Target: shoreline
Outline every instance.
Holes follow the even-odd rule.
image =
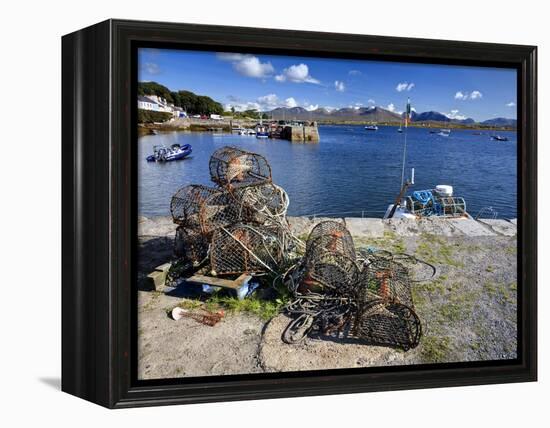
[[[145,135],[151,130],[171,132],[176,131],[203,132],[211,132],[210,129],[215,128],[223,129],[223,132],[231,132],[232,125],[251,129],[258,123],[258,120],[220,120],[220,121],[205,119],[206,120],[176,119],[169,122],[157,123],[138,123],[138,134]],[[455,124],[444,122],[425,122],[420,123],[411,123],[409,127],[429,130],[434,129],[448,129],[470,131],[516,132],[518,128],[504,127],[500,127],[496,128],[488,126],[482,126]],[[349,126],[351,125],[362,126],[373,124],[368,121],[341,121],[337,122],[325,121],[316,121],[318,126]],[[380,127],[400,127],[401,123],[376,123]]]

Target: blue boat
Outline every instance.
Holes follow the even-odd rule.
[[[164,146],[154,146],[154,153],[146,158],[147,162],[166,162],[184,159],[192,153],[192,148],[190,144],[186,144],[182,146],[178,144],[174,144],[168,148]]]
[[[257,138],[261,139],[264,138],[269,138],[270,135],[268,126],[264,125],[262,120],[260,117],[260,122],[256,125],[255,130],[256,139]]]

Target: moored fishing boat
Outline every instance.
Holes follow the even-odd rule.
[[[405,195],[407,188],[414,183],[413,180],[407,182],[395,203],[388,206],[384,218],[408,218],[415,219],[425,217],[442,217],[461,218],[459,217],[471,218],[466,209],[466,200],[462,197],[453,196],[453,187],[449,185],[436,185],[434,189],[430,189],[414,191],[410,195]]]
[[[492,140],[497,141],[508,141],[508,138],[504,136],[497,135],[493,135],[491,136]]]
[[[366,130],[371,131],[376,131],[378,130],[378,126],[374,124],[372,125],[367,125],[363,128]]]
[[[471,218],[466,211],[466,203],[463,197],[453,197],[453,187],[448,185],[437,185],[434,189],[414,191],[409,195],[406,194],[410,186],[414,185],[414,168],[411,170],[411,179],[405,180],[405,170],[407,147],[407,135],[408,123],[411,113],[411,109],[410,100],[408,100],[406,108],[402,166],[401,183],[401,190],[394,203],[388,206],[384,215],[384,219],[395,218],[409,218],[414,219],[422,217],[429,217],[433,216],[446,217],[466,217]],[[443,129],[439,132],[447,134],[450,133],[450,129]]]
[[[255,130],[256,139],[257,138],[268,138],[269,136],[269,131],[268,126],[264,125],[261,118],[260,118],[260,122],[256,125]]]

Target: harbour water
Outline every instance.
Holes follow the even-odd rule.
[[[455,196],[465,197],[468,212],[475,216],[482,207],[492,206],[498,213],[499,218],[517,218],[517,143],[516,132],[497,131],[499,135],[508,137],[508,141],[492,141],[495,131],[453,130],[447,137],[429,133],[429,129],[412,127],[400,134],[395,127],[379,126],[379,131],[367,131],[361,125],[319,125],[320,143],[293,143],[283,140],[257,139],[253,136],[202,132],[173,132],[142,136],[138,141],[138,214],[146,216],[169,215],[170,198],[179,188],[189,184],[212,185],[209,174],[208,161],[211,153],[222,146],[231,145],[262,154],[270,162],[274,182],[282,186],[290,196],[289,216],[315,215],[319,216],[382,217],[388,204],[394,200],[400,189],[404,139],[407,138],[406,176],[410,175],[410,168],[415,167],[415,184],[411,190],[432,189],[438,184],[453,185]],[[185,160],[165,163],[149,163],[144,159],[152,153],[154,145],[170,145],[175,143],[193,145],[193,154]]]

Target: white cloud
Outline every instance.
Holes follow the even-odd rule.
[[[459,91],[456,92],[454,98],[457,100],[473,100],[480,99],[484,96],[483,95],[480,91],[476,90],[475,90],[471,92],[471,93]]]
[[[483,97],[482,93],[479,91],[475,90],[470,94],[470,98],[473,100],[478,99]]]
[[[296,107],[299,105],[293,97],[290,97],[286,99],[284,103],[285,107],[290,108]]]
[[[415,84],[411,82],[412,83],[406,82],[401,82],[403,83],[398,83],[395,89],[399,92],[412,90],[415,86]]]
[[[391,103],[387,105],[386,109],[390,111],[391,112],[401,115],[403,112],[399,110],[398,111],[393,103]]]
[[[375,100],[373,99],[368,99],[367,103],[369,104],[373,104],[373,105],[375,104]]]
[[[317,110],[319,107],[319,105],[318,104],[314,105],[310,105],[312,104],[309,105],[304,107],[306,110],[311,111]]]
[[[454,98],[458,100],[464,100],[468,98],[468,94],[465,94],[460,91],[457,91]]]
[[[505,105],[508,107],[515,107],[516,105],[516,103],[512,101],[508,103]]]
[[[321,82],[311,76],[310,77],[308,65],[302,63],[298,65],[293,65],[283,70],[282,74],[275,76],[275,80],[280,82],[289,81],[295,83],[307,83],[318,84]]]
[[[254,110],[258,110],[258,111],[262,110],[262,108],[260,104],[256,102],[232,102],[224,105],[224,109],[227,111],[231,110],[233,108],[237,111]]]
[[[334,84],[336,91],[340,92],[344,92],[345,90],[345,86],[344,82],[336,80],[334,83]]]
[[[263,78],[267,77],[273,73],[274,69],[271,63],[261,63],[257,57],[253,56],[249,56],[233,64],[234,69],[241,74],[248,77],[259,78]]]
[[[147,73],[151,75],[156,75],[160,73],[161,71],[159,66],[158,65],[158,64],[151,62],[147,62],[143,64],[142,69]]]
[[[227,53],[218,53],[217,56],[220,60],[231,62],[235,70],[240,74],[248,77],[259,78],[263,78],[268,77],[274,73],[274,69],[270,62],[264,63],[261,62],[258,57],[249,54]]]
[[[277,107],[280,103],[280,102],[276,94],[267,94],[269,95],[262,96],[257,99],[257,102],[263,106],[268,107],[273,107],[273,108]]]
[[[357,70],[351,70],[347,73],[350,75],[352,75],[357,76],[362,74],[361,71]]]
[[[443,113],[450,119],[463,120],[467,118],[465,115],[461,114],[459,114],[459,110],[455,109],[454,109],[449,113]]]

